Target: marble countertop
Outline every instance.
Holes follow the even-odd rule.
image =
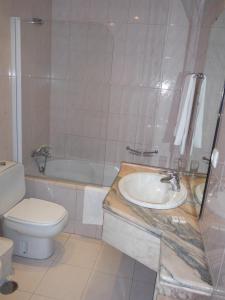
[[[135,225],[157,237],[161,240],[160,261],[158,276],[158,281],[160,285],[168,286],[195,293],[209,296],[212,292],[212,284],[205,255],[203,243],[198,222],[198,215],[199,207],[193,193],[193,188],[204,181],[204,178],[194,178],[190,176],[182,176],[182,181],[188,191],[187,201],[181,206],[174,209],[164,210],[158,210],[140,207],[129,202],[123,198],[118,189],[118,183],[121,178],[128,174],[141,171],[158,173],[161,169],[131,164],[122,163],[120,171],[111,188],[104,202],[104,209],[122,218],[126,221]]]

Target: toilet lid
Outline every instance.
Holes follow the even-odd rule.
[[[43,200],[32,198],[28,198],[30,199],[25,199],[20,202],[5,214],[4,217],[10,220],[21,223],[41,225],[54,225],[60,222],[67,214],[65,208],[60,205],[50,202]]]

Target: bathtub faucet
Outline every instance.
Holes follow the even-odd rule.
[[[40,147],[32,151],[32,152],[31,156],[34,157],[39,157],[41,156],[46,157],[50,157],[50,153],[51,147],[47,145],[41,145]]]
[[[172,170],[171,172],[167,172],[167,174],[168,176],[161,178],[160,182],[161,181],[163,183],[169,183],[171,186],[173,191],[179,192],[180,190],[180,178],[178,173],[174,171],[174,173]]]
[[[38,169],[40,173],[44,174],[45,172],[47,161],[47,159],[51,157],[51,152],[50,154],[51,147],[47,145],[41,145],[40,147],[32,151],[31,156],[35,161],[37,165]]]

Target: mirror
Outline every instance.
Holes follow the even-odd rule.
[[[199,18],[199,23],[189,27],[189,35],[190,41],[197,37],[196,49],[191,42],[188,47],[194,57],[190,73],[197,74],[201,73],[204,75],[196,78],[196,83],[190,125],[184,154],[179,156],[177,168],[194,174],[198,176],[197,184],[194,188],[196,199],[200,206],[202,202],[207,174],[210,168],[210,158],[214,140],[217,132],[216,128],[218,119],[219,111],[222,107],[221,103],[222,99],[225,76],[225,36],[224,32],[225,28],[225,18],[224,1],[217,1],[217,4],[213,1],[205,1],[202,13]],[[202,123],[198,129],[198,145],[197,147],[193,146],[194,142],[194,134],[198,124],[200,107],[203,99],[203,106]],[[184,1],[182,1],[185,11],[189,9],[185,5]],[[185,80],[184,78],[183,89],[185,89]],[[202,100],[201,93],[204,93]],[[200,137],[202,134],[202,140]]]

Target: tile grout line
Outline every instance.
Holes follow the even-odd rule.
[[[85,295],[85,293],[90,282],[92,277],[96,271],[104,275],[105,275],[121,279],[125,279],[130,281],[131,283],[130,287],[129,292],[128,300],[130,300],[132,286],[133,282],[134,274],[134,270],[136,262],[136,260],[133,267],[132,275],[129,279],[129,277],[121,277],[114,274],[110,274],[105,272],[99,271],[97,271],[96,266],[99,259],[99,258],[103,252],[105,245],[104,247],[104,243],[103,246],[101,250],[97,256],[94,265],[93,263],[93,267],[90,273],[90,275],[87,282],[85,287],[82,293],[80,300],[86,300],[83,298]]]
[[[53,261],[51,261],[43,275],[43,276],[39,282],[38,283],[33,292],[33,295],[35,295],[37,290],[44,278],[45,278],[47,273],[56,260],[58,256],[57,254],[56,257],[51,260]],[[66,240],[63,244],[63,247],[69,239],[70,237],[70,233],[68,237]],[[42,294],[41,296],[43,296]]]
[[[24,289],[20,289],[19,284],[18,285],[18,289],[17,289],[18,291],[27,293],[31,294],[31,296],[34,294],[37,288],[40,284],[48,271],[50,267],[51,263],[47,266],[46,265],[46,269],[43,273],[43,275],[40,280],[37,284],[37,285],[34,289],[33,291],[29,291]],[[25,265],[24,264],[24,263],[19,262],[19,264]],[[14,272],[15,274],[15,267],[13,267]]]
[[[89,276],[85,286],[82,292],[80,300],[84,300],[85,293],[89,284],[91,281],[91,279],[96,270],[95,269],[96,266],[99,258],[103,251],[104,247],[104,244],[103,246],[102,244],[102,249],[100,250],[98,255],[97,256],[92,268]],[[103,244],[103,242],[101,239],[102,243]]]

